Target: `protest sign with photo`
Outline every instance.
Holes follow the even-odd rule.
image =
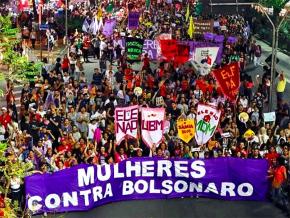
[[[134,138],[137,138],[138,120],[138,106],[136,105],[137,106],[123,107],[119,107],[115,108],[115,127],[116,143],[120,145],[121,142],[126,136]]]
[[[203,145],[208,142],[215,132],[216,129],[219,123],[220,115],[221,115],[221,111],[214,107],[209,105],[202,104],[198,104],[196,122],[196,129],[195,138],[198,145]]]
[[[210,73],[211,68],[216,60],[217,55],[218,53],[219,47],[198,47],[200,48],[196,48],[194,54],[194,60],[200,67],[199,73],[202,75],[206,75]]]

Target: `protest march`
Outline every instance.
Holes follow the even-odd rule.
[[[201,1],[142,0],[68,1],[58,0],[36,1],[20,0],[13,9],[1,4],[0,17],[9,16],[13,25],[22,31],[13,51],[23,56],[25,50],[38,52],[37,48],[44,45],[48,53],[56,51],[63,40],[64,51],[52,60],[42,57],[40,72],[32,79],[17,81],[7,78],[0,117],[0,217],[22,217],[29,215],[83,211],[87,211],[105,204],[121,201],[132,200],[187,198],[205,198],[232,201],[260,201],[271,201],[284,213],[289,215],[290,183],[289,175],[290,171],[290,106],[287,79],[289,72],[277,71],[275,78],[271,76],[271,63],[261,59],[264,51],[254,33],[252,20],[248,20],[240,14],[224,15],[202,11]],[[69,21],[65,28],[61,24],[65,15]],[[21,90],[16,91],[17,84],[21,85]]]

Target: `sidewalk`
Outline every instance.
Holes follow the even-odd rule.
[[[277,55],[277,59],[278,57],[280,61],[276,66],[276,68],[278,72],[283,71],[287,79],[287,82],[290,83],[290,56],[278,50]],[[263,54],[262,58],[262,62],[264,62],[267,57],[272,53],[272,47],[267,44],[266,43],[262,41],[257,39],[257,43],[261,45],[262,49],[262,54]]]
[[[277,59],[278,57],[280,61],[279,62],[276,66],[276,70],[279,72],[283,71],[287,81],[285,93],[284,91],[284,100],[289,103],[290,103],[290,56],[280,51],[278,51],[277,54]],[[261,63],[265,63],[265,59],[272,53],[272,47],[267,44],[264,42],[258,39],[255,40],[258,42],[256,43],[261,45],[262,50]],[[276,109],[277,101],[276,90],[277,84],[277,80],[278,78],[277,77],[274,81],[273,89],[272,93],[273,99],[273,108]],[[258,71],[258,75],[262,76],[263,70],[260,68],[261,69],[257,69],[256,72]],[[265,107],[268,108],[268,107],[269,106]]]

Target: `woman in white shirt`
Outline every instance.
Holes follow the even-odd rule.
[[[20,178],[16,175],[14,174],[10,180],[10,185],[11,193],[12,203],[13,205],[15,201],[17,201],[19,206],[21,203],[21,183],[22,183]]]

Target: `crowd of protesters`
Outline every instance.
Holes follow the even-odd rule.
[[[272,122],[264,122],[263,113],[268,106],[270,81],[270,70],[266,63],[262,77],[247,74],[247,66],[252,63],[255,67],[260,67],[262,50],[250,33],[250,25],[240,16],[216,16],[214,20],[227,27],[227,31],[223,32],[216,26],[215,32],[237,36],[239,40],[235,43],[225,43],[223,54],[222,65],[237,61],[241,71],[241,84],[237,103],[231,103],[226,99],[212,74],[204,76],[198,74],[189,63],[175,68],[172,63],[150,60],[147,54],[142,55],[141,70],[136,71],[126,61],[126,54],[116,41],[122,34],[152,39],[160,33],[171,33],[172,37],[180,40],[188,39],[185,19],[186,7],[182,7],[177,16],[170,4],[162,3],[160,5],[152,4],[149,12],[144,12],[142,16],[143,20],[138,31],[130,31],[120,24],[110,39],[106,39],[102,34],[94,35],[75,30],[71,33],[69,39],[69,53],[57,59],[52,69],[43,68],[42,74],[32,82],[25,84],[22,90],[19,110],[17,111],[12,81],[7,83],[7,107],[3,107],[0,117],[3,138],[10,144],[6,154],[10,161],[30,162],[33,166],[31,170],[41,173],[50,173],[62,170],[81,163],[96,164],[113,164],[132,157],[156,156],[162,158],[181,158],[190,159],[226,157],[267,159],[269,163],[269,178],[272,182],[272,199],[279,206],[286,210],[288,200],[287,189],[289,193],[289,153],[290,129],[289,116],[290,112],[289,99],[284,94],[286,83],[285,73],[279,71],[277,89],[276,121]],[[114,131],[114,110],[116,106],[135,105],[156,107],[155,99],[162,96],[164,101],[162,105],[166,110],[166,121],[170,125],[165,131],[162,143],[149,148],[140,140],[126,138],[120,145],[116,146]],[[188,144],[178,138],[176,122],[181,115],[195,120],[198,103],[215,104],[222,112],[220,123],[213,137],[204,145],[198,146],[193,138]],[[9,183],[4,179],[0,181],[3,186],[10,185],[12,199],[21,201],[21,180],[14,175]],[[98,12],[98,8],[87,10],[70,7],[75,16],[85,15],[88,19]],[[98,60],[92,76],[88,77],[83,66],[91,60]],[[243,136],[247,129],[253,130],[256,134],[249,142]],[[250,119],[245,123],[239,119],[240,112],[246,112]],[[144,93],[138,98],[134,93],[134,87],[141,87]],[[129,5],[131,10],[137,10],[138,6]],[[153,25],[145,26],[146,20],[151,21]]]

